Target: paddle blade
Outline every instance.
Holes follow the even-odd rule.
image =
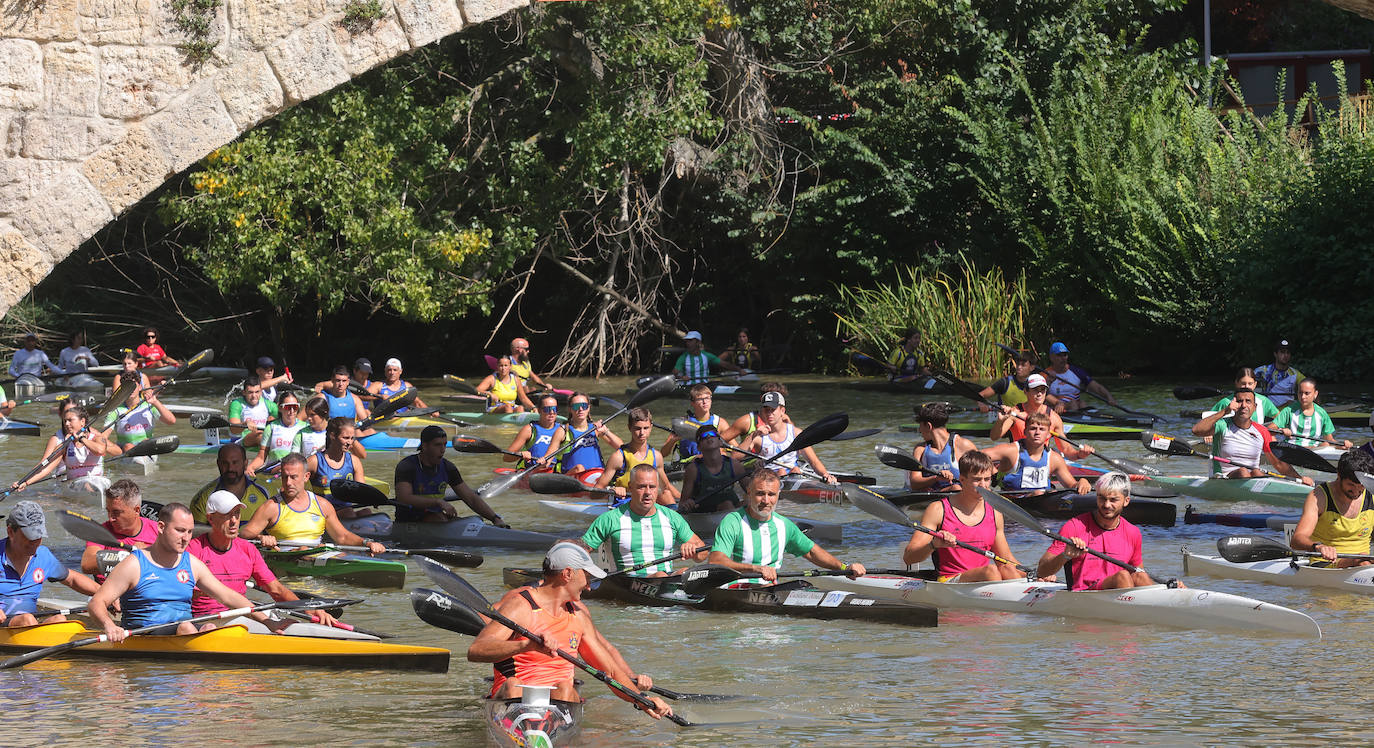
[[[843,484],[842,487],[847,497],[855,507],[881,520],[911,528],[913,523],[909,516],[900,508],[885,498],[872,492],[862,490],[859,486],[851,484]]]
[[[1177,400],[1190,400],[1221,397],[1224,393],[1217,388],[1193,385],[1195,386],[1181,386],[1173,388],[1173,393]]]
[[[1256,535],[1234,535],[1218,538],[1217,545],[1218,553],[1227,561],[1233,563],[1243,563],[1291,558],[1295,555],[1289,547],[1273,539]]]
[[[979,486],[977,491],[989,505],[1001,512],[1005,518],[1039,532],[1043,534],[1049,534],[1042,524],[1028,512],[1010,500],[993,491]]]
[[[127,381],[121,379],[122,383],[120,387],[114,391],[98,411],[88,419],[88,423],[94,425],[103,424],[107,416],[117,407],[127,401],[129,397],[133,395],[139,385],[137,381],[131,378]]]
[[[875,445],[875,452],[880,462],[887,466],[908,471],[919,470],[923,467],[918,460],[911,455],[907,450],[887,444]]]
[[[409,549],[408,554],[432,559],[446,565],[464,568],[478,568],[484,561],[484,557],[480,554],[440,548]]]
[[[410,592],[410,598],[413,609],[419,619],[432,626],[470,636],[475,636],[485,627],[485,620],[470,609],[443,592],[426,588],[416,588]]]
[[[771,462],[790,452],[796,452],[832,438],[841,433],[848,427],[849,419],[847,413],[842,412],[826,416],[807,427],[797,434],[789,446],[765,462]]]
[[[534,466],[508,474],[485,485],[478,493],[485,500],[492,498],[503,493],[513,487],[523,478],[527,477],[533,470]]]
[[[134,445],[120,456],[125,458],[173,453],[180,445],[179,435],[166,435],[159,437],[147,439]]]
[[[468,394],[479,395],[475,387],[462,378],[450,374],[446,374],[442,377],[445,384],[455,390]]]
[[[978,402],[988,402],[981,394],[981,390],[944,370],[934,370],[932,377],[951,391],[955,393]]]
[[[680,439],[687,440],[695,440],[695,438],[698,427],[682,417],[677,417],[672,420],[671,427],[672,432]]]
[[[1146,449],[1157,453],[1176,456],[1191,456],[1197,453],[1184,441],[1168,435],[1150,431],[1141,431],[1141,442]]]
[[[205,349],[195,355],[185,362],[181,368],[174,374],[174,378],[189,373],[213,362],[214,357],[214,353],[213,349]]]
[[[132,547],[116,538],[110,530],[90,517],[68,510],[62,510],[58,515],[60,523],[65,530],[78,539],[108,547],[132,550]]]
[[[880,433],[883,430],[879,428],[869,428],[853,431],[847,431],[838,435],[831,437],[831,441],[845,441],[866,438]]]
[[[536,473],[529,476],[529,484],[531,491],[541,494],[566,494],[584,491],[589,487],[573,476],[559,473]]]
[[[483,454],[501,454],[505,451],[486,440],[471,436],[463,435],[455,435],[451,441],[451,445],[454,450],[462,453]]]
[[[694,566],[683,572],[682,590],[689,595],[699,595],[709,590],[737,580],[741,578],[741,574],[733,569],[717,564],[702,564]]]
[[[665,375],[654,380],[637,391],[629,400],[624,409],[629,409],[641,406],[676,391],[677,385],[675,378],[671,375]]]
[[[225,428],[230,426],[229,420],[220,414],[195,413],[190,416],[189,422],[192,428],[197,429],[212,429]]]
[[[405,407],[414,401],[416,394],[413,388],[408,387],[379,401],[371,407],[372,416],[369,420],[375,422],[383,419],[393,414],[399,409]]]
[[[362,482],[342,478],[331,480],[330,485],[331,494],[340,500],[359,506],[383,506],[391,503],[388,497],[376,487]]]
[[[490,604],[482,594],[462,577],[438,562],[421,556],[417,561],[424,572],[438,585],[462,604],[479,611],[484,611],[490,608]]]
[[[622,403],[608,396],[600,395],[596,397],[598,402],[618,411],[624,411],[628,410],[630,406]]]
[[[1337,467],[1321,456],[1310,449],[1303,446],[1287,442],[1273,441],[1270,445],[1272,453],[1281,460],[1295,466],[1328,473],[1336,472]]]

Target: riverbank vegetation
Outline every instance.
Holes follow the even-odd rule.
[[[1111,370],[1224,370],[1265,361],[1273,338],[1293,338],[1305,372],[1344,378],[1374,375],[1374,362],[1351,342],[1374,322],[1358,291],[1371,282],[1361,196],[1374,189],[1374,136],[1366,103],[1334,109],[1308,102],[1261,120],[1227,97],[1222,67],[1201,68],[1182,0],[965,0],[740,3],[727,0],[622,0],[598,3],[549,3],[480,25],[297,107],[221,149],[88,244],[85,265],[68,260],[35,295],[36,305],[90,305],[103,262],[117,262],[135,286],[177,293],[175,307],[121,299],[114,309],[139,308],[191,322],[189,335],[210,331],[248,357],[268,348],[332,362],[381,339],[427,368],[497,348],[522,331],[563,370],[596,373],[647,367],[652,350],[686,329],[703,328],[717,348],[742,324],[795,367],[843,367],[834,319],[874,325],[874,301],[900,287],[927,293],[996,274],[1021,290],[1015,325],[1042,350],[1051,336],[1069,341],[1079,360]],[[1330,7],[1273,24],[1275,39],[1343,38],[1370,24]],[[976,377],[995,356],[950,349],[948,362]],[[913,314],[950,301],[904,297]],[[926,317],[928,343],[945,322]]]

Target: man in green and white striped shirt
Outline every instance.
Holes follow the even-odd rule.
[[[582,543],[594,549],[607,542],[618,571],[633,567],[679,552],[686,558],[700,560],[706,555],[706,546],[693,532],[684,518],[675,510],[658,504],[658,468],[649,464],[639,464],[630,473],[629,498],[627,502],[600,515],[582,537]],[[637,576],[665,576],[672,572],[672,561],[667,561],[630,572]]]
[[[852,577],[863,576],[866,571],[861,563],[846,564],[805,536],[793,521],[773,512],[779,497],[781,480],[777,474],[765,467],[760,467],[750,477],[744,507],[724,517],[717,528],[708,561],[769,582],[775,582],[784,552],[803,557],[822,568],[846,571]]]

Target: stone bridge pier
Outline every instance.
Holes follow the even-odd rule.
[[[127,208],[219,146],[291,106],[321,94],[382,63],[462,29],[529,5],[531,0],[306,0],[224,0],[203,16],[207,28],[199,40],[215,44],[207,59],[197,62],[187,50],[193,38],[179,28],[172,0],[0,0],[0,243],[0,317],[60,261]],[[365,11],[365,23],[344,23],[345,15]]]

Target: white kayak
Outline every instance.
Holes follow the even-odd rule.
[[[1309,565],[1310,559],[1283,559],[1233,563],[1220,557],[1194,554],[1182,548],[1185,575],[1205,575],[1223,578],[1253,581],[1292,587],[1331,589],[1374,596],[1374,566],[1364,566],[1339,569],[1313,567]]]
[[[178,416],[205,415],[223,415],[223,410],[219,408],[180,403],[167,402],[169,403],[164,403],[170,412]]]
[[[361,632],[304,621],[296,620],[280,629],[280,634],[291,636],[334,639],[346,639],[362,641],[380,641],[379,637]],[[250,617],[242,616],[217,624],[217,628],[233,625],[243,625],[250,633],[261,634],[275,633],[265,625]]]
[[[87,475],[72,479],[62,478],[56,481],[58,490],[62,494],[68,497],[86,499],[94,497],[94,501],[98,504],[103,503],[103,496],[106,489],[112,484],[109,476],[102,475]]]
[[[32,374],[25,373],[19,375],[13,382],[11,386],[15,396],[20,397],[28,397],[38,395],[44,393],[46,389],[46,384],[44,380],[39,377]]]
[[[574,501],[540,500],[539,505],[554,514],[567,517],[576,517],[589,523],[610,508],[605,501]],[[843,524],[823,522],[806,518],[789,516],[808,537],[817,542],[824,544],[843,542]],[[694,532],[703,539],[708,539],[714,536],[715,528],[728,512],[716,512],[714,513],[688,513],[683,515]]]
[[[247,377],[249,373],[247,369],[234,367],[203,366],[194,372],[195,377],[208,377],[213,379],[234,380],[241,380]],[[121,364],[88,367],[86,372],[91,373],[113,375],[123,370]],[[140,369],[149,376],[169,376],[176,372],[178,367],[165,366]]]
[[[54,385],[63,389],[94,391],[99,391],[104,389],[104,385],[98,380],[88,374],[82,373],[74,373],[54,380]]]
[[[858,578],[823,576],[808,579],[818,588],[864,595],[875,599],[940,608],[960,608],[1060,616],[1071,619],[1092,619],[1131,624],[1145,623],[1189,629],[1234,629],[1289,633],[1321,639],[1319,624],[1302,612],[1244,597],[1198,589],[1176,589],[1161,585],[1120,590],[1090,591],[1069,591],[1065,584],[1019,580],[993,582],[943,583],[908,577],[870,575]]]

